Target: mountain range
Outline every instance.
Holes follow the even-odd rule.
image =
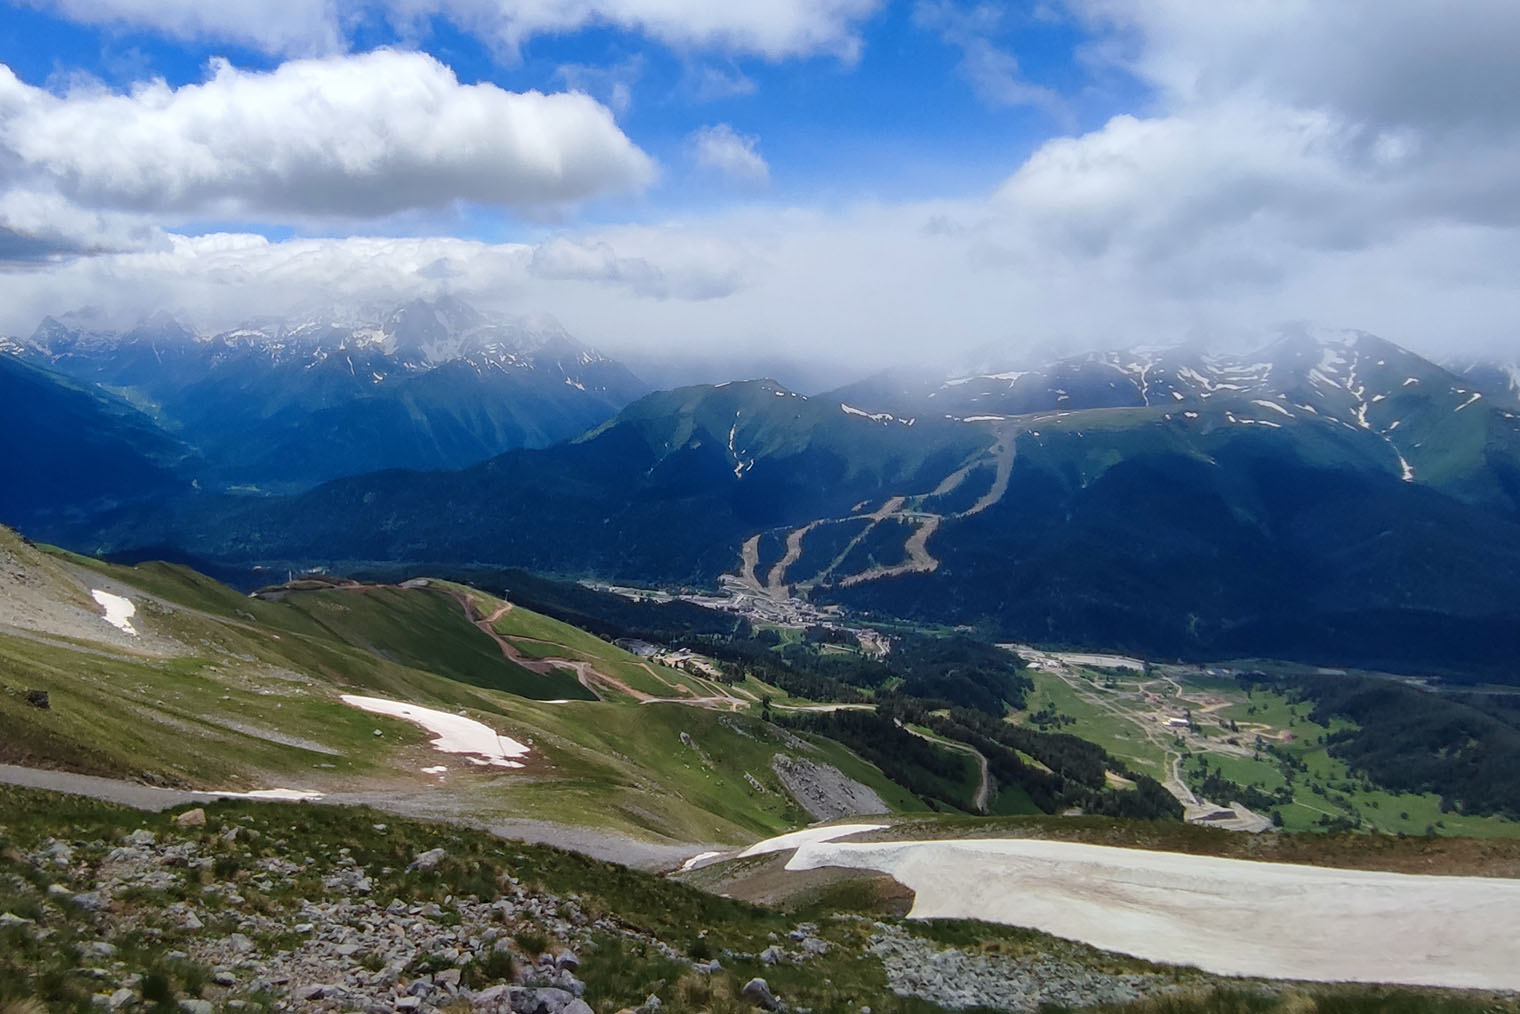
[[[595,396],[604,414],[561,442],[482,455],[465,467],[420,474],[403,443],[373,440],[351,420],[381,408],[364,397],[323,399],[320,385],[290,395],[284,458],[370,465],[371,471],[269,496],[231,488],[271,482],[269,455],[240,456],[207,437],[185,442],[184,459],[220,481],[189,491],[170,485],[113,512],[58,514],[35,526],[45,538],[124,553],[151,547],[222,565],[486,564],[650,584],[726,585],[752,595],[799,595],[897,619],[979,627],[992,636],[1119,648],[1160,657],[1285,656],[1490,677],[1506,673],[1520,642],[1520,410],[1500,367],[1447,369],[1370,334],[1292,335],[1248,356],[1170,348],[1087,354],[1017,369],[938,379],[887,373],[811,398],[764,379],[650,393],[612,414],[613,392],[634,389],[627,371],[559,338],[485,323],[460,303],[405,306],[363,337],[309,339],[303,327],[175,342],[167,366],[150,366],[165,348],[144,336],[114,340],[99,354],[82,335],[34,340],[51,369],[96,378],[116,408],[159,383],[155,417],[194,415],[156,374],[256,349],[264,377],[316,376],[401,391],[451,371],[510,376],[507,356],[529,359],[540,389]],[[228,392],[213,418],[248,418]],[[441,394],[427,432],[461,400]],[[430,470],[456,462],[433,446]],[[323,469],[292,469],[311,483]]]
[[[189,474],[207,488],[241,487],[290,493],[332,478],[388,468],[457,469],[514,448],[547,446],[596,425],[648,389],[622,365],[577,341],[554,321],[491,317],[454,298],[444,297],[366,314],[329,313],[301,321],[258,321],[219,334],[200,336],[168,314],[153,315],[126,332],[90,330],[74,320],[46,318],[27,340],[8,342],[9,357],[115,396],[135,407],[166,436],[198,451],[199,461]]]

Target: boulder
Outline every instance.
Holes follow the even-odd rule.
[[[757,977],[751,979],[742,987],[741,994],[742,998],[754,1005],[767,1010],[776,1010],[779,1006],[770,989],[765,979]]]
[[[515,987],[509,991],[511,1007],[515,1014],[563,1014],[566,1010],[577,998],[571,993],[562,989],[547,987],[535,988]]]
[[[447,854],[443,848],[435,848],[417,855],[407,868],[407,872],[416,871],[430,871],[436,868]]]
[[[175,824],[182,827],[198,827],[206,825],[206,814],[204,809],[198,807],[187,811],[175,817]]]
[[[33,707],[43,710],[50,710],[50,696],[47,691],[35,690],[29,690],[26,694],[27,703]]]

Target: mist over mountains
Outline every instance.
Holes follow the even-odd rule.
[[[411,302],[371,316],[261,321],[218,334],[199,336],[169,314],[155,314],[126,332],[97,332],[50,316],[24,341],[11,343],[14,358],[122,398],[171,438],[193,448],[202,460],[193,471],[203,486],[293,491],[335,477],[394,467],[425,469],[458,468],[517,447],[544,447],[598,424],[647,388],[623,366],[577,341],[555,322],[487,316],[457,299]]]

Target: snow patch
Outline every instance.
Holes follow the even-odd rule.
[[[704,851],[686,860],[680,868],[683,873],[692,869],[698,864],[704,861],[718,856],[722,854],[721,852],[709,851]]]
[[[739,854],[738,859],[796,849],[807,845],[830,842],[854,834],[885,829],[886,825],[872,824],[842,824],[809,828],[784,834],[756,843]]]
[[[869,419],[876,422],[887,423],[896,421],[895,417],[887,413],[870,413],[842,402],[840,404],[841,410],[847,414],[853,415]]]
[[[122,631],[133,636],[139,636],[130,620],[135,614],[135,606],[130,600],[99,589],[92,589],[92,597],[105,611],[104,620]]]
[[[322,798],[324,794],[316,791],[278,788],[244,792],[218,792],[213,794],[223,798],[238,798],[254,800],[281,801],[293,801],[314,800]]]
[[[528,747],[508,737],[501,735],[482,723],[466,717],[398,701],[354,695],[340,695],[340,701],[365,711],[405,719],[423,727],[433,734],[432,746],[441,752],[459,754],[467,761],[482,766],[520,768],[524,766],[515,759],[526,755],[530,752]]]
[[[1251,404],[1278,412],[1293,419],[1293,414],[1281,406],[1273,402],[1265,400],[1253,400]]]

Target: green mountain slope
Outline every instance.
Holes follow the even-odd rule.
[[[701,701],[704,682],[653,668],[644,671],[679,704],[625,695],[612,687],[641,661],[590,635],[520,608],[501,615],[500,635],[546,646],[545,652],[512,656],[471,617],[498,615],[505,603],[482,594],[468,605],[445,583],[395,587],[303,582],[253,598],[180,567],[160,564],[120,567],[34,548],[0,529],[6,595],[0,597],[0,762],[213,790],[293,789],[410,812],[490,822],[528,818],[681,842],[744,841],[809,819],[771,767],[777,755],[832,769],[872,790],[891,809],[919,809],[921,803],[834,741],[786,734],[747,714],[749,699]],[[529,747],[521,770],[478,766],[430,746],[432,735],[411,721],[369,713],[341,701],[343,693],[383,698],[470,718]],[[131,635],[110,625],[92,598],[99,590],[132,603]],[[577,678],[578,664],[594,668],[609,679]],[[46,710],[28,702],[34,690],[50,695]]]

